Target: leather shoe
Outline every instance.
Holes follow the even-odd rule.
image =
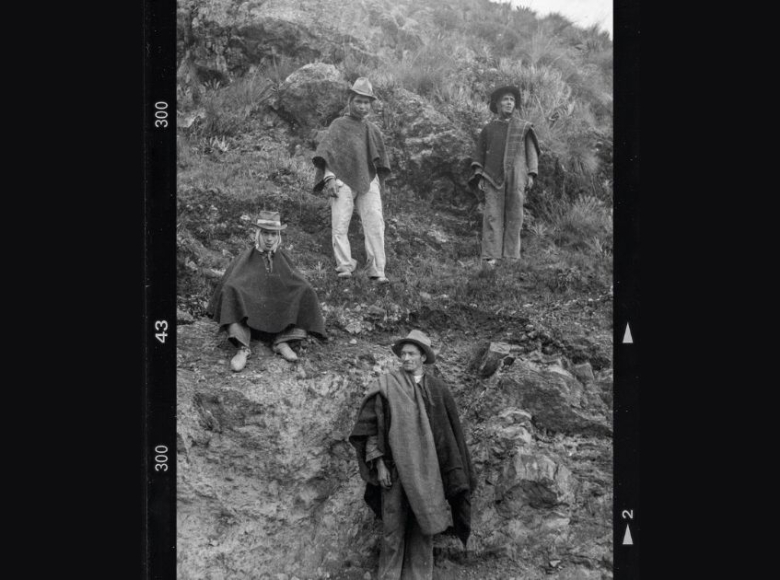
[[[245,367],[248,357],[251,352],[249,348],[242,346],[235,355],[232,359],[230,364],[231,370],[235,372],[239,372]]]
[[[290,361],[295,361],[299,358],[295,352],[291,348],[287,342],[281,342],[274,346],[274,352],[280,354],[285,360]]]

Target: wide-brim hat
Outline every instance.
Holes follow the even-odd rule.
[[[347,90],[358,95],[365,96],[375,101],[377,97],[374,95],[372,86],[368,78],[364,77],[359,77],[355,82],[352,87]]]
[[[425,364],[431,364],[435,362],[436,358],[431,346],[431,341],[425,334],[418,330],[412,330],[406,337],[395,342],[392,347],[393,352],[400,358],[401,354],[401,347],[406,343],[411,343],[419,347],[426,356]]]
[[[489,100],[489,105],[491,112],[496,113],[498,112],[497,105],[497,100],[506,93],[511,93],[515,98],[515,108],[519,107],[521,100],[521,92],[516,86],[507,85],[495,89],[491,94]]]
[[[265,211],[260,211],[255,223],[252,225],[255,227],[261,229],[273,231],[282,231],[288,228],[286,224],[281,224],[279,212]]]

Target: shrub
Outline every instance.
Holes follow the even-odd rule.
[[[273,84],[258,72],[244,77],[223,88],[220,83],[211,84],[206,90],[201,100],[205,114],[203,122],[195,125],[194,133],[207,140],[214,138],[220,139],[233,136],[240,132],[246,121],[253,113],[261,108],[273,95]]]

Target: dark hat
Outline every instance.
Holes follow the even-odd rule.
[[[369,97],[370,99],[375,100],[376,96],[374,95],[372,86],[368,78],[364,77],[359,77],[352,86],[349,91],[358,95]]]
[[[436,358],[431,346],[431,341],[425,334],[418,330],[412,330],[406,337],[395,342],[392,349],[395,354],[400,357],[401,355],[401,348],[404,343],[410,343],[419,347],[426,356],[425,364],[431,364],[435,362]]]
[[[521,94],[519,88],[509,85],[507,86],[503,86],[496,89],[490,94],[489,103],[490,110],[494,113],[498,113],[496,101],[506,93],[511,93],[515,98],[515,107],[518,108],[521,101]]]
[[[258,217],[254,226],[261,229],[273,231],[282,231],[286,229],[287,225],[282,225],[280,221],[280,216],[279,212],[265,211],[260,211]]]

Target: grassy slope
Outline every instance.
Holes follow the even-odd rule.
[[[582,31],[558,16],[540,20],[527,10],[513,10],[483,2],[438,4],[424,1],[398,6],[431,30],[426,44],[377,48],[385,64],[373,69],[351,57],[337,64],[349,79],[368,73],[379,91],[397,86],[416,91],[450,118],[474,132],[488,116],[484,96],[498,82],[517,82],[526,92],[524,114],[535,122],[544,145],[539,185],[529,199],[523,234],[523,261],[491,272],[478,267],[480,215],[471,204],[454,206],[441,200],[423,201],[400,187],[385,195],[387,274],[395,283],[378,289],[361,275],[345,283],[335,278],[329,235],[329,209],[325,200],[310,194],[312,175],[309,145],[268,107],[275,86],[301,62],[288,59],[225,86],[205,85],[199,107],[206,115],[178,133],[178,251],[179,306],[195,315],[201,315],[219,273],[250,241],[247,221],[258,209],[278,209],[290,225],[284,242],[326,306],[329,324],[336,334],[373,304],[389,314],[384,323],[367,325],[374,332],[404,333],[411,325],[462,329],[464,336],[510,340],[551,352],[563,350],[575,360],[589,358],[599,368],[610,361],[612,227],[611,220],[611,43],[596,30]],[[364,256],[359,220],[355,216],[351,229],[352,251],[361,264]]]

